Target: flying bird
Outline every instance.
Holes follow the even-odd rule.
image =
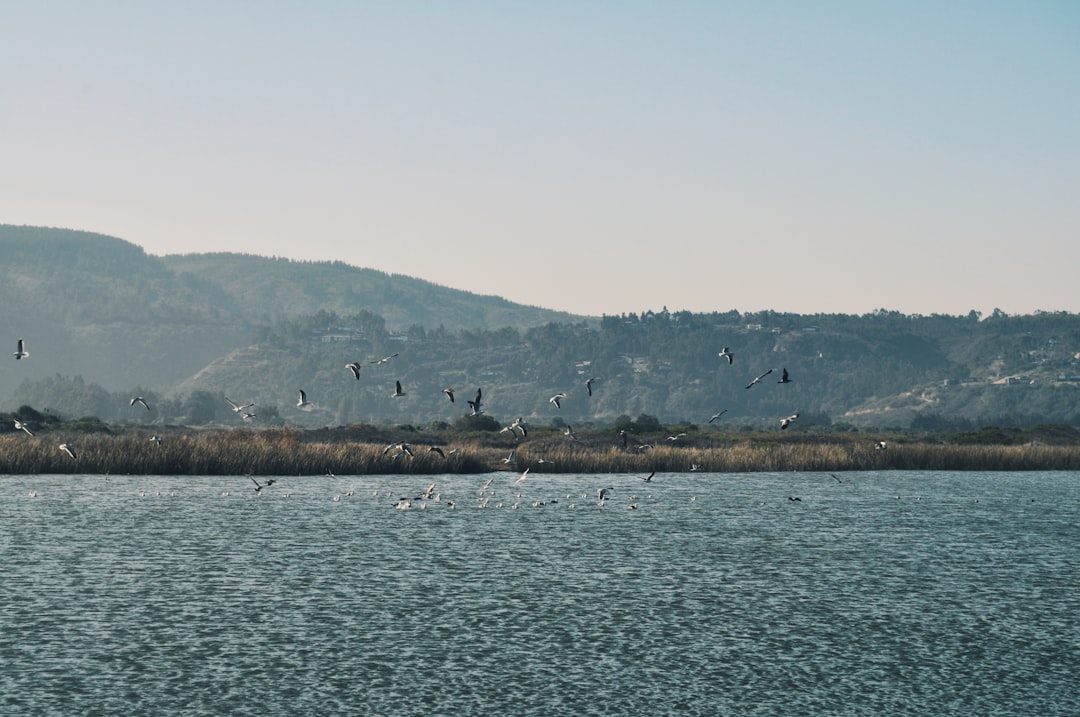
[[[17,349],[13,354],[16,360],[28,357],[30,354],[25,349],[25,344],[23,339],[19,338],[17,342]]]
[[[137,403],[142,404],[147,411],[150,407],[142,396],[136,396],[130,400],[130,406],[133,407]]]
[[[400,397],[405,395],[405,392],[403,392],[402,387],[400,381],[395,381],[395,390],[391,397],[394,398]]]
[[[787,369],[783,367],[782,371],[782,375],[778,382],[779,383],[787,383],[791,382]]]
[[[452,403],[455,402],[454,392],[453,388],[447,387],[449,388],[444,388],[442,392],[447,396]]]
[[[596,377],[592,377],[585,380],[585,385],[587,390],[588,396],[592,397],[592,383],[598,379]]]
[[[557,409],[561,408],[561,399],[566,398],[567,394],[561,392],[549,398],[549,402],[553,404]]]
[[[708,421],[708,423],[712,423],[726,413],[728,409],[724,409],[724,410],[712,415]]]
[[[360,379],[360,372],[361,364],[358,362],[352,362],[345,365],[345,368],[349,369],[353,374],[355,379],[358,380]]]
[[[14,426],[16,430],[21,430],[29,435],[33,436],[34,434],[30,431],[26,425],[17,419],[14,419]]]
[[[231,406],[233,411],[237,413],[242,413],[246,409],[256,405],[254,402],[242,405],[238,404],[227,397],[224,398]]]
[[[577,436],[573,431],[572,426],[567,425],[564,431],[564,435],[565,435],[572,440],[577,440]]]
[[[525,480],[528,475],[530,469],[526,468],[519,478],[514,482],[514,486],[518,484]]]
[[[445,459],[445,453],[440,447],[436,446],[431,446],[427,449],[429,453],[433,452],[436,453]]]
[[[656,471],[652,471],[648,476],[643,478],[644,483],[645,482],[651,482],[652,479],[655,475]]]
[[[384,364],[388,362],[393,358],[399,355],[396,351],[395,353],[377,360],[369,362],[372,364],[379,365]]]
[[[758,383],[764,378],[774,372],[771,368],[770,369],[753,379],[745,388],[749,389],[754,385]]]
[[[799,413],[795,413],[785,418],[781,419],[780,425],[781,429],[785,429],[795,420],[799,417]]]
[[[66,443],[62,443],[59,445],[59,449],[67,453],[72,459],[76,459],[77,455],[73,447]]]
[[[476,394],[475,399],[467,401],[472,410],[472,415],[477,415],[481,413],[481,405],[482,393],[481,388],[478,388]]]
[[[730,366],[733,362],[733,353],[731,353],[728,347],[724,347],[718,355],[721,358],[726,358]]]
[[[298,400],[296,406],[302,409],[309,409],[313,404],[308,401],[305,390],[299,389],[299,395]]]

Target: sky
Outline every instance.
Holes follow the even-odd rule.
[[[345,262],[527,304],[592,316],[661,310],[862,314],[881,309],[909,314],[1080,311],[1080,2],[1016,2],[731,2],[541,1],[459,2],[120,2],[54,2],[4,3],[0,95],[0,223],[72,228],[121,237],[156,255],[219,251]]]

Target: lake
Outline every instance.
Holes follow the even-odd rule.
[[[984,715],[1080,715],[1080,579],[1080,473],[870,472],[844,473],[657,474],[649,483],[638,475],[521,475],[357,476],[281,478],[257,492],[250,477],[130,476],[0,476],[0,713],[7,715]]]

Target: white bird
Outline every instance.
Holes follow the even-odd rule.
[[[391,397],[394,398],[400,397],[405,395],[405,392],[403,392],[402,387],[400,381],[395,381],[395,390]]]
[[[526,468],[524,472],[521,475],[514,483],[515,486],[525,480],[528,474],[530,469]]]
[[[244,411],[242,415],[243,420],[250,421],[256,418],[257,414]]]
[[[758,383],[765,377],[769,375],[774,371],[770,368],[769,370],[753,379],[745,388],[749,389],[754,385]]]
[[[442,392],[447,396],[452,403],[455,402],[454,392],[453,388],[447,387],[449,388],[444,388]]]
[[[142,404],[147,411],[150,407],[142,396],[136,396],[130,400],[130,406],[133,407],[137,403]]]
[[[242,405],[238,404],[227,397],[225,399],[231,406],[233,411],[237,413],[241,413],[246,409],[256,405],[254,402]]]
[[[721,358],[726,358],[730,366],[733,362],[733,354],[728,347],[724,347],[718,355]]]
[[[306,409],[310,408],[313,404],[308,401],[305,390],[299,389],[299,395],[298,400],[296,406],[302,409]]]
[[[553,404],[557,409],[561,408],[561,399],[566,398],[567,394],[560,392],[549,398],[549,402]]]
[[[16,360],[28,357],[30,355],[28,351],[25,350],[25,343],[23,339],[19,338],[17,342],[17,349],[13,354]]]
[[[882,450],[886,449],[887,445],[886,441],[882,440],[883,441],[879,441],[875,444],[875,448],[878,450]]]
[[[674,442],[687,435],[686,433],[677,433],[679,434],[667,436],[667,440]]]
[[[351,371],[357,381],[360,379],[360,372],[361,364],[358,362],[350,362],[344,366]]]
[[[153,435],[148,439],[152,442],[158,445],[160,445],[162,440],[160,436],[156,435]]]
[[[712,415],[708,421],[708,423],[712,423],[726,413],[728,409],[724,409],[724,410]]]
[[[507,457],[501,460],[503,463],[508,464],[513,463],[515,459],[515,452],[511,451]]]
[[[572,428],[572,426],[568,425],[564,431],[564,435],[565,435],[572,440],[577,440],[577,437]]]
[[[70,446],[66,443],[59,444],[59,449],[67,453],[72,459],[76,459],[77,457],[75,450]]]
[[[470,406],[472,410],[472,415],[477,415],[481,413],[481,405],[482,393],[481,388],[478,388],[476,394],[475,399],[467,401]]]
[[[599,380],[595,377],[591,377],[585,381],[585,385],[587,390],[588,396],[592,397],[592,390],[591,386],[594,381]]]
[[[396,351],[395,353],[377,360],[369,362],[372,364],[379,365],[384,364],[388,362],[393,358],[399,355]]]
[[[29,435],[33,436],[33,434],[26,425],[17,419],[14,419],[14,426],[16,430],[21,430]]]
[[[785,418],[781,419],[781,429],[787,429],[788,425],[799,417],[799,413],[795,413]]]

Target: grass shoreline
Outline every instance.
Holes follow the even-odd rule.
[[[61,432],[28,436],[23,433],[0,435],[0,475],[65,474],[192,475],[265,475],[269,476],[482,473],[503,470],[536,473],[576,473],[585,474],[696,471],[718,473],[805,471],[833,472],[882,470],[1005,471],[1080,470],[1080,445],[953,445],[922,441],[889,442],[884,450],[868,437],[807,436],[691,436],[683,444],[661,440],[624,447],[605,433],[573,439],[551,432],[519,441],[503,436],[448,437],[419,433],[402,438],[403,431],[383,428],[384,436],[347,437],[287,429],[180,430],[163,434],[159,443],[143,431],[85,433],[66,438]],[[65,441],[77,453],[74,459],[58,448]],[[429,448],[437,445],[446,457]]]

